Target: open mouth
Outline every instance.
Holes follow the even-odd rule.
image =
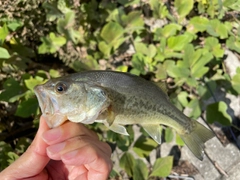
[[[47,115],[51,115],[54,114],[54,109],[52,101],[51,101],[49,96],[48,96],[44,90],[44,88],[40,85],[39,85],[34,88],[34,91],[37,97],[39,104],[41,110],[43,114]]]
[[[59,126],[67,120],[66,116],[60,113],[59,112],[59,108],[56,99],[49,94],[44,89],[42,85],[39,85],[34,88],[34,91],[37,97],[39,104],[41,110],[43,115],[44,116],[49,127],[52,128]]]

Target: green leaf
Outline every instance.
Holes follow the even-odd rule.
[[[156,55],[157,51],[156,46],[152,44],[151,43],[148,47],[148,51],[147,56],[151,58],[152,58]]]
[[[60,37],[62,36],[57,37],[54,33],[50,33],[49,35],[50,39],[52,42],[52,43],[56,48],[59,47],[63,46],[66,42],[66,41],[65,37]]]
[[[148,49],[146,44],[139,42],[134,42],[134,47],[137,53],[141,53],[145,55],[149,54],[148,53]]]
[[[167,72],[169,76],[176,78],[185,78],[189,77],[190,73],[190,70],[188,68],[181,64],[182,61],[178,61],[177,65],[174,66],[173,65],[171,69],[167,69]]]
[[[132,154],[131,154],[127,152],[123,154],[119,162],[120,167],[124,169],[128,175],[128,176],[132,177],[133,173],[133,168],[135,164],[135,160]]]
[[[186,82],[190,87],[195,88],[197,85],[198,87],[198,82],[195,78],[191,77],[190,77],[186,79]]]
[[[7,153],[8,157],[8,163],[10,164],[17,160],[19,157],[16,153],[12,152],[9,152]]]
[[[66,1],[64,0],[58,0],[57,3],[57,7],[61,12],[65,14],[69,12],[70,11],[72,11],[68,6]]]
[[[198,93],[200,96],[202,100],[206,100],[210,98],[212,96],[211,91],[214,92],[216,89],[217,85],[215,81],[210,80],[206,82],[206,84],[199,85],[197,89]]]
[[[138,11],[132,11],[126,16],[122,20],[126,28],[126,30],[129,34],[130,33],[133,31],[140,30],[144,28],[144,22],[142,16],[142,12]]]
[[[169,16],[169,12],[163,2],[156,0],[150,0],[149,4],[150,4],[151,9],[153,12],[153,16],[157,19],[161,19],[166,17]]]
[[[168,78],[167,77],[167,73],[165,68],[163,64],[158,64],[156,68],[157,68],[156,74],[156,78],[160,79],[160,80]]]
[[[81,38],[81,35],[79,31],[78,30],[74,30],[75,20],[75,12],[71,10],[67,10],[69,11],[66,11],[64,18],[59,19],[57,22],[57,29],[58,33],[63,34],[64,34],[67,39],[68,40],[72,41],[76,45]]]
[[[17,81],[13,78],[10,78],[8,79],[3,83],[4,91],[0,93],[0,101],[5,101],[10,102],[11,98],[13,98],[15,96],[19,95],[21,93],[22,89],[19,82]]]
[[[11,147],[11,145],[4,142],[5,141],[0,141],[0,147],[1,151],[0,156],[0,163],[1,161],[0,166],[0,171],[1,171],[10,165],[11,162],[9,160],[8,152],[12,152],[13,150]]]
[[[191,66],[191,63],[195,62],[197,58],[198,59],[199,58],[201,54],[199,54],[195,53],[194,46],[191,44],[186,44],[185,48],[184,46],[184,51],[183,60],[184,66],[189,67]],[[199,56],[196,56],[197,55]]]
[[[170,142],[173,140],[173,136],[174,136],[173,132],[171,128],[167,127],[165,130],[165,141],[169,143]]]
[[[207,39],[206,37],[205,43],[205,47],[209,49],[210,51],[211,52],[212,52],[215,57],[219,58],[223,57],[224,53],[224,50],[222,49],[220,44],[219,43],[218,39],[213,37],[208,37]]]
[[[125,41],[127,40],[123,37],[119,38],[116,42],[112,43],[114,44],[112,45],[114,50],[115,50],[125,42],[123,41]]]
[[[66,13],[64,18],[63,19],[59,19],[57,23],[57,29],[59,33],[65,33],[63,34],[68,35],[67,32],[67,30],[71,29],[71,27],[72,29],[75,23],[75,13],[74,11],[70,11]]]
[[[19,28],[23,27],[23,25],[24,25],[22,21],[18,20],[15,20],[9,23],[7,24],[9,25],[7,25],[10,30],[15,31]]]
[[[41,38],[42,44],[39,46],[38,51],[41,54],[50,53],[54,53],[62,46],[66,43],[66,41],[65,37],[58,36],[58,38],[52,31],[49,35],[49,37],[43,37]]]
[[[188,107],[193,110],[191,112],[189,115],[189,117],[191,117],[195,119],[199,117],[201,114],[201,109],[199,100],[196,98],[195,98],[191,100],[187,107]]]
[[[54,69],[50,69],[49,71],[49,75],[53,78],[61,77],[60,76],[60,75],[59,71],[58,71]]]
[[[230,126],[232,122],[232,118],[231,117],[227,112],[228,107],[226,103],[222,101],[220,101],[215,103],[214,103],[207,106],[206,114],[207,120],[210,123],[218,122],[223,125],[228,126]]]
[[[192,10],[194,1],[192,0],[175,0],[174,3],[174,5],[180,17],[181,18],[187,16],[190,12]]]
[[[176,51],[180,51],[183,50],[184,46],[190,42],[192,41],[192,36],[191,36],[188,34],[184,34],[182,35],[176,36],[172,36],[167,40],[167,44],[168,48]]]
[[[172,156],[168,156],[163,158],[158,158],[155,162],[153,166],[153,169],[151,174],[150,175],[150,176],[161,177],[167,177],[171,172],[173,164],[173,158]]]
[[[30,93],[31,95],[34,94],[30,91],[27,91],[21,94],[16,95],[12,97],[7,101],[12,103],[13,102],[19,101],[21,98],[25,97],[28,97]]]
[[[138,70],[139,73],[144,74],[146,73],[145,68],[146,64],[145,66],[145,58],[146,58],[143,54],[139,53],[135,53],[132,58],[132,66],[137,70]]]
[[[123,27],[119,24],[115,22],[108,22],[103,28],[100,35],[106,42],[107,43],[112,45],[113,46],[119,39],[120,38],[123,36],[124,31]]]
[[[159,18],[163,19],[164,18],[168,17],[169,19],[173,20],[173,18],[169,12],[167,6],[162,2],[159,7],[158,12]]]
[[[129,148],[132,142],[134,137],[134,133],[132,128],[131,126],[127,126],[127,132],[128,132],[130,136],[126,136],[124,135],[118,134],[112,131],[107,131],[107,133],[108,141],[111,142],[116,143],[118,148],[123,151],[128,151]]]
[[[140,136],[137,140],[134,145],[133,150],[139,157],[145,157],[149,156],[149,155],[153,149],[155,149],[158,145],[154,140],[148,137],[141,135],[143,136]]]
[[[239,66],[236,70],[236,73],[239,74],[240,74],[240,68]]]
[[[137,53],[146,55],[147,56],[150,58],[152,58],[156,55],[157,51],[156,47],[154,46],[156,45],[150,44],[147,48],[147,45],[143,43],[139,42],[134,42],[134,47]]]
[[[117,140],[116,144],[117,142],[117,147],[123,151],[127,151],[129,149],[130,143],[130,137],[122,135],[117,135],[116,142]]]
[[[158,0],[150,0],[149,3],[149,4],[151,8],[151,10],[153,10],[154,17],[159,17],[159,13],[158,15],[159,11],[160,3]]]
[[[7,50],[4,48],[0,47],[0,59],[7,59],[11,57]]]
[[[15,151],[17,154],[21,153],[19,154],[23,154],[27,149],[30,145],[31,143],[32,142],[28,140],[30,139],[26,137],[20,137],[18,140],[18,141],[15,148]],[[39,127],[39,123],[38,126],[34,126],[37,127]],[[39,121],[38,119],[37,121]]]
[[[37,111],[39,106],[38,107],[38,102],[36,98],[30,98],[28,99],[24,101],[23,101],[18,105],[17,110],[15,114],[17,116],[25,118],[29,117],[33,115],[36,115]]]
[[[144,180],[148,179],[148,170],[147,165],[140,159],[139,159],[135,160],[135,161],[133,169],[133,180]]]
[[[56,1],[50,3],[46,1],[44,1],[42,6],[46,11],[47,12],[46,15],[48,21],[54,21],[58,18],[62,18],[63,16],[63,15],[60,10],[59,10],[57,6],[57,2],[54,2]]]
[[[225,24],[221,23],[218,19],[214,19],[210,21],[209,22],[209,23],[207,27],[207,32],[211,35],[216,37],[220,37],[220,39],[224,39],[228,37],[228,29]]]
[[[3,27],[0,27],[0,45],[2,45],[5,40],[5,39],[9,33],[6,23],[5,25],[4,23]],[[0,58],[1,56],[1,51],[0,53]]]
[[[229,1],[225,1],[224,0],[223,5],[226,6],[231,9],[238,11],[240,9],[240,5],[238,0],[227,0]]]
[[[218,12],[220,8],[218,8],[217,3],[217,1],[212,1],[212,3],[209,3],[209,5],[207,9],[207,12],[210,17],[211,18],[215,18],[213,17],[217,14],[217,10]]]
[[[112,169],[109,175],[110,179],[119,179],[120,178],[120,174],[116,171],[113,169]]]
[[[170,24],[168,24],[161,29],[161,33],[164,37],[168,38],[168,37],[176,35],[177,31],[180,31],[182,28],[182,26],[178,24],[172,23]]]
[[[123,8],[119,7],[121,8],[116,8],[110,12],[109,16],[107,17],[106,22],[108,22],[112,21],[116,22],[120,24],[122,23],[122,19],[121,18],[126,15]]]
[[[231,36],[227,39],[226,43],[227,47],[232,50],[237,51],[239,54],[240,52],[240,38],[239,37]]]
[[[206,17],[198,16],[194,16],[196,17],[191,18],[188,27],[187,25],[187,30],[190,32],[196,33],[206,31],[209,21]]]
[[[41,70],[41,69],[37,71],[36,76],[42,77],[44,79],[48,79],[49,75],[48,77],[48,72],[44,71],[46,70]],[[32,78],[31,77],[31,76],[29,73],[28,76],[23,78],[24,80]],[[51,77],[50,70],[52,74],[52,72],[50,69],[49,74]]]
[[[111,49],[112,51],[112,47],[109,43],[108,45],[105,41],[100,41],[98,44],[98,46],[99,50],[103,53],[105,57],[109,58],[110,57]]]
[[[208,72],[209,68],[204,66],[211,61],[213,57],[213,55],[212,54],[208,52],[208,53],[205,54],[201,56],[201,57],[194,65],[191,69],[191,71],[192,77],[199,78],[200,78],[205,74]]]
[[[186,145],[185,144],[181,137],[176,133],[176,139],[175,140],[177,145],[182,146]]]
[[[42,77],[38,76],[37,75],[34,79],[31,75],[30,79],[28,79],[24,80],[26,86],[29,90],[33,91],[34,87],[39,84],[43,83],[44,79]]]
[[[207,67],[201,67],[201,69],[195,68],[192,72],[192,76],[196,78],[200,78],[204,76],[209,70],[209,68]],[[195,67],[197,67],[196,65]]]
[[[120,66],[119,65],[116,69],[116,71],[124,72],[128,72],[128,66],[124,65]]]
[[[76,71],[76,72],[89,70],[95,70],[99,69],[99,66],[96,60],[96,59],[91,56],[87,56],[86,59],[85,59],[82,61],[76,61],[72,62],[69,66],[70,67]]]
[[[177,96],[178,100],[181,104],[182,106],[186,107],[188,104],[188,99],[187,101],[188,95],[189,94],[185,91],[181,91]]]
[[[232,86],[235,91],[239,94],[240,94],[240,73],[238,72],[237,74],[233,76],[232,81]]]
[[[173,93],[169,95],[171,96],[169,98],[171,103],[175,106],[181,111],[183,111],[183,108],[181,104],[177,98],[177,93]]]

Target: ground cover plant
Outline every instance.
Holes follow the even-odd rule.
[[[181,110],[189,110],[188,116],[194,119],[204,116],[209,124],[217,123],[222,125],[230,135],[230,141],[237,143],[234,139],[239,135],[239,119],[229,115],[229,104],[216,98],[215,92],[219,90],[224,94],[230,94],[237,97],[240,93],[240,66],[230,70],[225,62],[229,52],[238,58],[240,53],[239,0],[177,0],[173,1],[163,0],[91,0],[87,1],[73,0],[36,0],[32,1],[22,0],[6,1],[0,2],[0,121],[0,170],[6,167],[25,151],[33,138],[38,126],[38,121],[40,113],[37,100],[33,92],[34,86],[44,82],[48,79],[83,70],[98,69],[108,69],[131,73],[156,82],[166,82],[169,96],[172,102]],[[155,179],[159,177],[167,177],[176,164],[173,156],[161,157],[156,152],[156,162],[150,162],[149,154],[160,147],[139,127],[140,136],[136,137],[135,129],[131,126],[128,127],[129,137],[116,134],[107,130],[102,124],[94,124],[88,127],[98,132],[102,140],[110,143],[118,157],[119,170],[114,168],[110,177],[114,179],[126,177],[133,179]],[[164,143],[175,142],[179,150],[183,145],[182,140],[169,128],[164,128]],[[204,103],[211,98],[215,100],[209,104]]]

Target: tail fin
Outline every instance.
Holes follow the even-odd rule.
[[[203,160],[204,150],[204,143],[215,136],[213,132],[198,122],[196,121],[194,121],[194,125],[192,130],[193,131],[187,134],[184,134],[180,135],[183,140],[187,146],[191,151],[199,160]]]

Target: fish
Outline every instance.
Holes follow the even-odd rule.
[[[46,117],[48,126],[52,128],[59,126],[68,120],[76,123],[91,124],[95,122],[103,123],[111,130],[117,133],[125,135],[129,135],[124,125],[129,125],[138,124],[159,144],[161,144],[161,134],[162,126],[168,126],[176,131],[190,150],[199,160],[203,160],[204,154],[205,142],[214,137],[214,133],[196,120],[191,119],[185,115],[171,103],[167,94],[155,83],[135,75],[128,73],[113,71],[108,71],[96,70],[94,71],[86,71],[72,74],[65,76],[48,80],[45,84],[37,85],[34,90],[38,100],[42,115]]]

